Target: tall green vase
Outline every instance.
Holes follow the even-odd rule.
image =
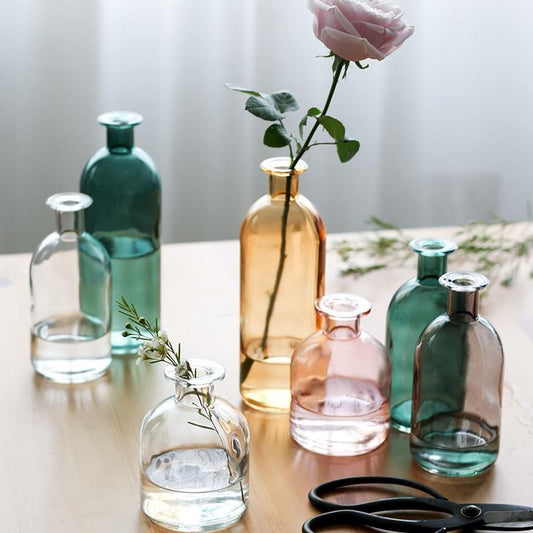
[[[456,244],[450,241],[429,238],[415,240],[410,243],[410,248],[418,254],[418,263],[417,276],[404,283],[394,295],[389,305],[387,316],[386,343],[392,366],[392,381],[390,411],[392,426],[403,432],[410,432],[412,399],[413,371],[416,344],[420,335],[428,323],[446,311],[447,301],[447,290],[438,283],[439,277],[446,272],[448,254],[456,250]]]
[[[104,245],[111,259],[112,295],[111,341],[114,354],[135,353],[140,342],[121,336],[125,319],[119,312],[116,301],[124,296],[128,301],[134,303],[140,314],[151,320],[160,314],[160,241],[161,187],[159,175],[153,162],[147,153],[134,145],[134,127],[142,122],[142,117],[136,113],[117,111],[98,116],[98,122],[107,127],[107,145],[96,152],[86,165],[81,175],[80,190],[93,198],[93,203],[85,214],[86,229]]]

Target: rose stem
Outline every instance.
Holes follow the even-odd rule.
[[[277,297],[286,258],[287,225],[290,203],[291,182],[295,167],[304,154],[308,149],[313,136],[320,125],[319,118],[325,115],[328,110],[342,71],[348,61],[342,59],[338,64],[335,71],[330,89],[323,109],[309,133],[302,147],[290,165],[289,172],[286,181],[284,208],[282,216],[281,239],[280,254],[278,267],[273,291],[270,296],[261,343],[261,350],[265,353],[271,319]]]

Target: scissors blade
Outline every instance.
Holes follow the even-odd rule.
[[[485,522],[490,529],[511,530],[522,530],[533,529],[533,509],[526,509],[524,510],[502,510],[488,511],[484,514],[483,518]]]

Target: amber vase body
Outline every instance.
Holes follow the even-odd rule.
[[[260,167],[269,175],[269,193],[258,200],[251,206],[242,223],[240,235],[240,359],[241,364],[240,385],[242,397],[247,404],[260,409],[276,411],[288,410],[290,403],[290,364],[292,352],[298,343],[320,326],[313,302],[324,293],[325,246],[325,229],[322,219],[312,204],[298,192],[299,175],[308,167],[302,162],[291,175],[286,157],[265,160]]]

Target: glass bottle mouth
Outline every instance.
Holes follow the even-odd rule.
[[[455,272],[450,272],[443,275],[439,278],[439,282],[442,286],[457,292],[474,292],[479,291],[485,288],[489,285],[489,280],[483,275],[475,272],[463,271],[453,271]]]
[[[65,192],[63,193],[57,193],[49,197],[46,201],[46,205],[55,211],[62,212],[76,212],[88,208],[93,202],[92,198],[86,194],[75,192]]]
[[[192,358],[187,360],[196,376],[191,378],[186,378],[178,375],[175,367],[171,365],[167,365],[164,371],[166,377],[178,385],[191,388],[205,388],[210,386],[219,381],[223,380],[225,376],[225,370],[223,366],[215,361],[198,358]]]
[[[337,319],[348,319],[355,318],[366,315],[371,311],[371,302],[365,298],[355,295],[344,293],[338,293],[321,297],[315,301],[315,307],[318,312],[324,315]]]
[[[97,120],[101,125],[115,127],[132,127],[142,123],[143,117],[139,114],[134,112],[128,111],[112,111],[101,114],[97,118]]]
[[[262,161],[260,165],[260,169],[267,174],[274,174],[280,176],[290,176],[290,166],[291,162],[289,157],[274,157]],[[304,160],[299,160],[293,172],[293,175],[299,175],[309,168],[307,164]]]
[[[433,238],[422,238],[413,240],[409,243],[409,247],[415,252],[427,256],[442,256],[454,252],[457,248],[457,244],[454,242],[449,240]]]

